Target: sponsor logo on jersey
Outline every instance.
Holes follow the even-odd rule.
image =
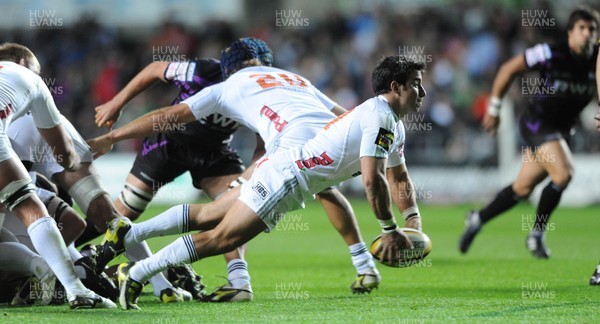
[[[394,134],[388,130],[384,129],[385,128],[380,128],[375,143],[377,145],[384,149],[386,152],[389,151],[390,147],[392,144],[394,140]]]
[[[12,103],[8,103],[0,113],[0,119],[6,119],[14,110],[11,104]]]
[[[261,182],[258,182],[251,188],[261,197],[264,201],[269,194],[269,192]]]
[[[240,126],[239,125],[239,124],[233,120],[224,116],[220,114],[212,114],[212,115],[205,117],[200,120],[200,123],[206,125],[213,125],[223,129],[234,129]]]
[[[300,170],[306,169],[310,169],[318,165],[320,165],[324,166],[329,165],[335,161],[329,157],[326,152],[324,152],[318,157],[312,157],[308,159],[304,160],[296,160],[295,162],[297,166]]]
[[[283,129],[288,123],[288,122],[284,120],[275,112],[269,107],[265,105],[264,105],[261,110],[260,115],[266,117],[274,123],[275,130],[276,129],[280,133]]]

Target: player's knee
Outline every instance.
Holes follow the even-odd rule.
[[[564,171],[552,177],[552,182],[564,189],[568,186],[572,179],[574,174],[573,170],[564,170]]]
[[[98,197],[102,195],[107,194],[108,195],[107,191],[103,188],[98,175],[90,175],[80,179],[76,182],[69,188],[68,192],[70,196],[74,199],[84,213],[87,214],[91,203]]]
[[[0,203],[4,204],[8,209],[12,211],[16,207],[22,202],[28,198],[35,194],[35,188],[30,179],[22,179],[20,180],[12,181],[0,190]]]
[[[517,182],[513,184],[512,188],[515,195],[521,199],[527,198],[532,192],[536,185],[532,184],[523,184]]]
[[[124,207],[130,211],[127,216],[132,220],[137,219],[146,209],[153,198],[153,194],[144,191],[130,184],[126,183],[120,195],[119,196],[118,200]]]

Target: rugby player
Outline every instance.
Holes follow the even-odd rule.
[[[195,188],[202,190],[213,200],[228,190],[230,186],[237,186],[244,179],[240,177],[245,168],[238,154],[230,145],[232,134],[242,125],[219,114],[214,114],[185,125],[177,130],[157,133],[145,138],[124,186],[115,204],[120,213],[134,221],[144,212],[158,190],[185,172],[189,170]],[[128,102],[159,80],[175,86],[181,91],[171,104],[177,104],[193,95],[204,88],[222,81],[219,60],[204,58],[185,62],[154,62],[150,64],[134,77],[112,100],[95,108],[96,112],[96,124],[111,129]],[[228,284],[218,288],[208,300],[213,301],[250,301],[253,297],[247,263],[244,259],[245,246],[225,254],[228,273]],[[272,57],[266,44],[261,43],[263,63],[270,65]],[[264,154],[264,146],[257,135],[257,147],[254,154],[253,162]],[[102,233],[88,228],[88,235],[95,237]],[[197,293],[193,296],[198,299],[204,298],[201,294]],[[198,277],[194,272],[188,278]],[[187,267],[189,272],[193,272],[192,267]]]
[[[293,80],[285,74],[287,82],[295,82],[299,84],[300,89],[306,88],[307,90],[314,91],[312,101],[316,98],[319,100],[315,107],[321,107],[314,113],[314,106],[307,109],[305,105],[297,110],[286,119],[285,125],[272,129],[264,121],[239,118],[233,118],[225,113],[221,114],[249,127],[253,130],[257,131],[266,142],[265,146],[269,152],[291,148],[302,144],[308,139],[313,137],[317,130],[337,115],[341,114],[346,111],[325,96],[308,82],[299,76],[292,75]],[[331,222],[341,235],[349,247],[353,263],[357,271],[357,278],[351,286],[352,291],[358,293],[369,292],[378,285],[380,278],[375,265],[362,239],[350,204],[336,188],[329,188],[321,192],[317,196],[325,208]],[[261,47],[264,42],[251,38],[246,38],[238,42],[241,46],[245,41],[256,48],[257,61],[252,64],[271,66],[272,61],[271,50],[266,51]],[[276,118],[270,108],[258,105],[258,114],[262,114],[268,122],[272,118]],[[224,215],[224,210],[229,207],[236,196],[229,195],[227,200],[221,200],[217,206],[224,208],[219,215]],[[207,299],[213,301],[226,292],[217,291]],[[263,78],[259,78],[255,81],[263,87],[270,88]],[[229,103],[229,109],[234,109],[233,105],[241,107],[247,105],[240,102]],[[272,100],[266,98],[267,93],[263,93],[255,100]],[[286,127],[283,136],[280,128]],[[323,109],[323,103],[330,111]],[[176,120],[184,122],[179,116]],[[270,54],[265,59],[265,52]],[[215,99],[207,97],[207,101]],[[416,223],[412,226],[421,226]],[[417,222],[414,218],[412,221]]]
[[[459,240],[459,250],[463,253],[467,252],[475,237],[487,222],[515,206],[521,200],[527,198],[536,186],[546,178],[550,178],[548,185],[543,189],[537,209],[535,223],[526,240],[526,246],[534,257],[545,259],[550,258],[550,252],[545,243],[545,231],[551,214],[559,203],[563,192],[571,181],[574,171],[573,159],[569,145],[572,129],[580,113],[594,97],[595,80],[600,74],[595,75],[598,52],[598,31],[599,21],[597,12],[587,8],[581,8],[573,11],[570,15],[567,26],[567,42],[554,45],[543,43],[526,49],[524,53],[515,56],[500,67],[493,84],[490,103],[482,126],[494,135],[500,122],[499,113],[502,98],[508,90],[510,83],[516,75],[529,71],[538,72],[540,77],[545,79],[546,84],[532,93],[526,110],[519,120],[519,130],[526,145],[523,149],[523,162],[519,173],[515,181],[500,191],[492,201],[482,209],[467,214],[464,232]]]
[[[58,187],[62,188],[68,192],[68,196],[72,197],[86,215],[89,223],[94,222],[92,227],[106,229],[106,223],[117,218],[123,218],[116,209],[102,184],[93,163],[90,149],[75,128],[63,115],[59,117],[66,132],[73,142],[82,165],[76,172],[67,172],[52,158],[52,151],[36,131],[33,119],[29,114],[11,123],[7,132],[15,152],[26,167],[57,183]],[[115,297],[116,289],[103,272],[104,268],[97,270],[93,256],[83,256],[77,251],[72,243],[82,232],[78,232],[75,236],[66,241],[68,250],[75,263],[75,268],[79,277],[86,287],[91,288],[102,296],[111,298]],[[150,279],[156,296],[164,302],[180,302],[193,299],[191,293],[175,287],[161,273]],[[47,197],[47,206],[58,222],[69,209],[67,204],[54,195]],[[146,243],[141,243],[125,253],[127,258],[133,261],[146,258],[152,254]],[[15,235],[26,240],[27,235],[18,227],[10,228]],[[73,230],[76,224],[72,216],[71,221],[61,228],[62,231]],[[187,288],[193,290],[194,286],[189,285],[182,289]],[[85,229],[86,224],[82,222]]]
[[[261,134],[267,148],[274,141],[303,144],[325,125],[324,120],[331,120],[327,110],[319,109],[319,95],[312,94],[316,91],[306,79],[283,70],[258,66],[252,55],[243,56],[251,49],[243,48],[244,43],[236,42],[223,51],[221,65],[225,76],[242,68],[225,82],[208,88],[181,104],[158,111],[153,114],[174,114],[186,121],[217,111],[235,120],[243,121]],[[134,241],[155,235],[181,233],[192,229],[209,230],[219,222],[234,201],[220,207],[221,199],[207,205],[186,205],[175,207],[153,219],[132,228],[117,224],[107,236],[113,241],[124,241],[125,246]],[[242,200],[247,204],[252,202],[243,198],[244,193],[254,192],[263,198],[255,197],[254,204],[266,198],[262,211],[275,218],[280,217],[287,211],[301,207],[303,201],[299,191],[286,194],[285,198],[301,199],[295,203],[285,200],[275,212],[270,212],[276,201],[267,199],[273,193],[277,199],[284,199],[283,192],[271,190],[262,183],[252,185],[242,185]],[[151,128],[152,114],[148,114],[132,123],[90,142],[96,155],[106,153],[115,141],[141,136]],[[394,199],[409,222],[419,219],[415,224],[420,224],[420,218],[413,195],[408,195],[403,191],[412,187],[406,173],[396,169],[398,179],[403,178],[402,182],[393,185]],[[328,165],[333,163],[326,154],[307,158],[305,166],[309,169],[319,170],[318,165]],[[379,276],[372,265],[367,262],[360,265],[373,272],[370,276],[359,273],[355,284],[362,285],[368,280],[378,283]],[[246,228],[251,232],[258,230],[271,230],[277,221],[272,219],[268,226],[256,217],[257,222]],[[389,188],[378,183],[375,190],[384,190],[383,194],[369,192],[369,196],[389,202]],[[191,248],[180,252],[178,257],[195,248],[190,235],[177,240],[176,244]],[[342,179],[330,182],[324,178],[315,180],[316,193],[333,184],[339,183]],[[409,88],[417,89],[418,95],[414,95],[415,105],[405,104],[414,108],[424,95],[420,83],[411,82]],[[382,132],[379,140],[386,148],[394,134],[378,128]],[[290,172],[283,174],[277,170],[271,170],[272,176],[283,181]],[[409,91],[400,90],[399,82],[394,81],[394,93]],[[271,164],[268,156],[257,164],[257,171],[262,163]],[[404,235],[397,234],[396,240],[409,241]],[[336,168],[342,174],[346,174],[345,166],[340,166]],[[228,192],[222,199],[238,196],[234,193]],[[284,189],[289,190],[294,186],[291,180]],[[348,136],[330,137],[342,141]],[[385,223],[386,227],[395,228],[395,224]],[[359,167],[352,175],[361,174]],[[352,143],[356,150],[361,143]],[[377,206],[378,212],[385,213],[381,207]],[[389,89],[390,84],[385,84],[384,88]],[[314,131],[309,135],[305,133],[309,130]],[[370,255],[366,260],[372,262]],[[274,153],[286,151],[282,149]],[[152,260],[160,260],[160,256]],[[387,78],[393,78],[388,73]],[[384,221],[390,221],[391,216]]]
[[[0,46],[0,172],[0,202],[9,210],[15,213],[25,225],[34,246],[41,257],[45,260],[65,289],[70,308],[117,308],[113,302],[98,295],[84,286],[76,275],[65,245],[55,222],[49,215],[46,208],[35,193],[31,179],[25,168],[14,152],[6,132],[12,120],[31,112],[35,125],[48,144],[57,162],[68,171],[76,171],[80,166],[79,157],[76,153],[71,139],[66,133],[59,118],[60,114],[54,103],[49,90],[40,77],[40,65],[36,57],[27,47],[12,43],[5,43]]]

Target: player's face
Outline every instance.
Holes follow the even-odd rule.
[[[581,55],[590,55],[592,52],[594,44],[598,41],[598,26],[592,21],[578,20],[568,32],[569,45],[574,52]]]
[[[404,86],[402,86],[402,90],[400,93],[400,110],[403,115],[410,112],[418,112],[423,102],[426,92],[422,84],[422,71],[412,71],[410,74],[408,79]]]

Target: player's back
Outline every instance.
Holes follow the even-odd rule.
[[[308,80],[294,73],[271,67],[260,66],[245,68],[232,75],[223,85],[223,102],[227,111],[235,111],[242,114],[245,124],[260,134],[268,148],[277,138],[294,138],[296,143],[301,144],[315,135],[317,130],[323,127],[335,116],[330,110],[335,104],[314,87]]]
[[[39,83],[42,82],[38,75],[26,68],[13,62],[3,61],[0,64],[0,121],[2,124],[2,128],[5,132],[11,120],[19,117],[25,114],[28,110],[32,98],[37,95],[40,90]]]

